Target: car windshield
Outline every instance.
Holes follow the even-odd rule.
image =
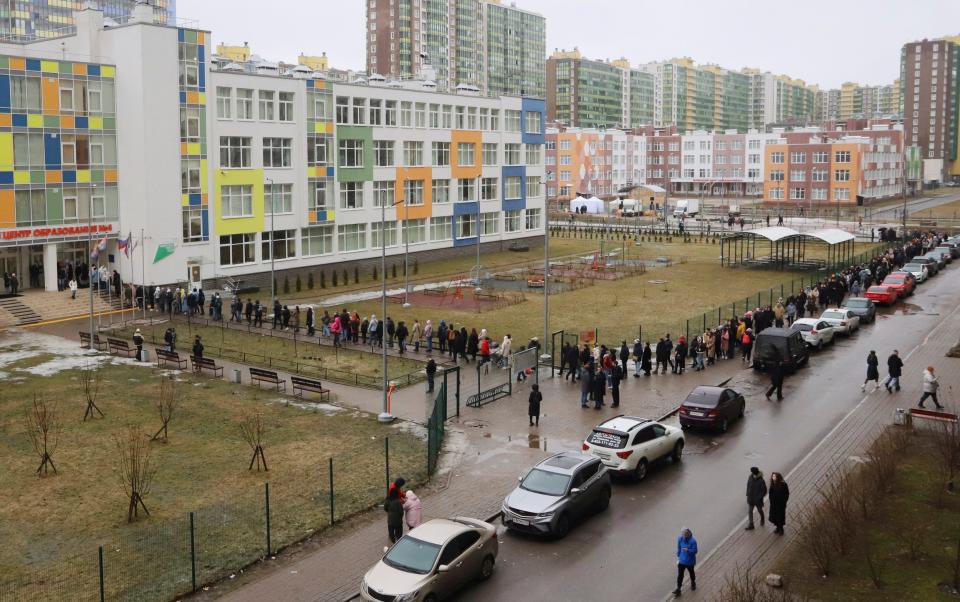
[[[796,324],[793,326],[793,330],[794,329],[801,332],[808,332],[812,330],[813,326],[809,324]]]
[[[904,281],[904,277],[902,276],[889,276],[883,281],[885,282],[894,283],[894,284],[898,283],[902,283]]]
[[[904,269],[908,271],[914,271],[918,272],[922,271],[922,265],[920,264],[908,264],[904,266]]]
[[[408,535],[400,539],[383,558],[386,564],[398,570],[419,574],[427,574],[432,568],[440,550],[440,546],[435,544],[425,542]]]
[[[856,299],[852,299],[847,302],[847,307],[854,308],[868,308],[871,304],[870,300]]]
[[[699,390],[693,390],[685,400],[683,404],[694,404],[700,406],[711,407],[715,407],[719,400],[719,393],[713,391]]]
[[[546,495],[557,496],[561,496],[565,494],[570,480],[570,476],[537,469],[532,469],[521,482],[520,487],[525,490]]]
[[[825,311],[822,315],[822,319],[844,319],[846,316],[844,312],[836,311]]]

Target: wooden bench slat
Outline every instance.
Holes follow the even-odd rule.
[[[314,392],[319,394],[321,400],[325,398],[329,399],[330,394],[330,390],[323,388],[322,383],[317,380],[291,375],[291,381],[294,394],[299,390],[300,392],[299,396],[303,397],[302,393],[304,390]]]
[[[256,382],[259,388],[261,382],[265,382],[276,385],[277,390],[285,390],[285,381],[279,378],[277,372],[250,367],[249,370],[250,377],[252,382]]]
[[[156,351],[158,368],[163,363],[174,363],[181,369],[186,368],[187,363],[187,359],[181,358],[177,352],[171,352],[161,348],[157,348]]]
[[[221,376],[223,372],[223,366],[217,366],[213,359],[202,357],[198,358],[194,356],[189,356],[195,372],[202,372],[203,368],[213,372],[215,376]]]

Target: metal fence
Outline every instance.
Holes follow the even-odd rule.
[[[447,419],[447,383],[443,381],[440,385],[438,394],[434,401],[433,409],[428,420],[427,433],[427,472],[429,476],[432,476],[436,470],[445,432],[445,423]]]
[[[443,416],[433,416],[429,425],[428,454],[391,453],[389,437],[369,443],[373,447],[325,459],[307,471],[295,486],[264,483],[226,501],[201,507],[176,519],[160,520],[151,518],[121,528],[100,546],[91,546],[86,552],[50,561],[35,560],[29,570],[0,573],[0,602],[23,602],[39,600],[103,601],[169,601],[235,573],[239,570],[348,517],[382,502],[390,481],[402,475],[411,486],[424,483],[435,468],[443,436]],[[442,388],[434,414],[446,406]]]

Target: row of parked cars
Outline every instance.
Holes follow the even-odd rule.
[[[917,285],[924,282],[935,275],[948,264],[960,256],[960,237],[954,237],[945,241],[927,253],[913,258],[898,271],[890,274],[879,284],[868,288],[865,296],[880,305],[890,305],[901,299],[913,294]]]

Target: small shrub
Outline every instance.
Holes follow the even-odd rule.
[[[320,274],[320,286],[321,290],[326,288],[326,280],[325,271],[321,271]]]
[[[283,291],[285,295],[289,294],[290,290],[289,278],[286,276],[284,276]]]
[[[355,265],[354,272],[354,283],[357,284],[359,283],[359,267]]]
[[[302,288],[301,278],[300,274],[297,274],[295,284],[295,288],[296,292],[301,292]]]
[[[392,275],[390,276],[394,279],[398,278],[397,277],[397,267],[395,263],[393,263],[391,269]]]
[[[307,286],[308,290],[313,290],[314,286],[314,281],[313,272],[309,272],[308,275],[307,282]]]
[[[343,283],[346,287],[349,283],[348,271],[345,268],[343,271]]]
[[[372,271],[372,280],[377,281],[375,280],[379,280],[378,269],[375,265]]]
[[[332,286],[334,287],[338,286],[338,274],[336,270],[333,270],[332,275]]]
[[[413,274],[417,276],[419,269],[418,260],[416,259],[414,260],[413,269]]]

